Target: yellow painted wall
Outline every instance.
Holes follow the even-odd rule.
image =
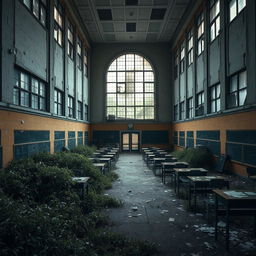
[[[247,111],[249,112],[237,113],[233,113],[228,115],[197,120],[179,123],[174,123],[171,127],[172,131],[172,135],[174,131],[194,131],[194,138],[196,141],[196,131],[207,130],[220,130],[221,150],[221,154],[226,154],[226,130],[256,130],[256,111]],[[230,170],[240,175],[246,175],[246,165],[233,161],[228,165]]]
[[[6,167],[9,162],[13,159],[14,132],[14,130],[46,130],[50,131],[50,149],[52,154],[54,151],[54,131],[65,131],[65,138],[68,138],[68,131],[89,131],[89,125],[80,122],[64,121],[59,119],[47,117],[43,117],[35,115],[30,114],[26,114],[9,111],[0,110],[0,122],[1,138],[3,149],[3,167]]]

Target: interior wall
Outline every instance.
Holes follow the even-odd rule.
[[[26,156],[35,151],[45,151],[53,153],[61,150],[63,146],[73,147],[79,144],[87,144],[88,142],[89,125],[79,122],[66,121],[49,117],[38,116],[30,114],[26,114],[17,112],[0,110],[0,128],[1,134],[0,145],[2,148],[2,155],[0,155],[2,159],[2,167],[6,167],[11,160],[15,158],[15,152],[18,157]]]
[[[105,104],[106,84],[106,80],[105,78],[108,67],[113,60],[120,55],[131,52],[140,54],[150,61],[154,68],[156,81],[156,100],[157,122],[171,122],[171,78],[170,74],[171,70],[171,56],[170,45],[166,43],[144,44],[146,43],[138,44],[140,43],[135,44],[131,43],[127,44],[94,44],[92,52],[91,81],[91,123],[105,123]]]
[[[228,115],[216,117],[211,117],[187,122],[173,123],[172,128],[172,134],[173,136],[172,141],[176,148],[192,147],[197,144],[202,144],[207,146],[212,151],[219,152],[219,154],[227,154],[232,161],[229,166],[228,169],[240,175],[247,175],[246,170],[246,166],[256,166],[256,111],[251,111],[240,113],[233,113]],[[189,135],[191,132],[193,136]],[[193,143],[190,143],[191,139]]]

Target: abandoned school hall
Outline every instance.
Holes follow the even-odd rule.
[[[0,5],[1,16],[0,107],[0,168],[3,172],[12,161],[27,158],[41,152],[54,153],[71,150],[80,145],[93,146],[97,148],[90,160],[95,163],[104,163],[104,174],[114,166],[120,178],[109,193],[116,197],[120,196],[129,185],[143,186],[144,179],[153,184],[158,192],[158,201],[164,200],[168,207],[156,215],[160,219],[184,203],[187,214],[197,218],[197,208],[212,208],[214,235],[207,236],[206,247],[199,252],[193,251],[188,237],[181,243],[188,249],[183,252],[181,247],[173,249],[176,239],[182,241],[183,236],[172,237],[173,245],[168,244],[168,238],[159,255],[207,255],[223,255],[232,249],[232,221],[229,226],[229,217],[239,215],[238,218],[249,230],[241,244],[246,244],[246,249],[238,246],[232,251],[241,255],[256,255],[255,233],[256,229],[256,95],[256,2],[251,0],[41,0],[1,0]],[[129,218],[132,224],[122,226],[117,232],[127,233],[132,237],[142,216],[129,193],[119,200],[129,200],[124,209],[133,208]],[[184,157],[185,153],[191,154],[195,151],[201,151],[209,155],[209,162],[214,162],[209,170],[204,166],[194,166]],[[217,237],[218,221],[218,207],[225,205],[224,209],[219,210],[219,217],[225,216],[223,231],[225,238]],[[154,232],[146,227],[137,237],[161,244],[157,239],[143,235]],[[171,225],[175,225],[175,217],[166,218],[168,225],[156,232],[167,232]],[[205,207],[205,194],[211,194],[212,204]],[[118,216],[116,210],[110,211],[117,222],[127,221]],[[145,203],[148,186],[144,185],[144,193],[141,200]],[[111,160],[99,160],[100,156],[106,159],[112,154]],[[198,223],[192,221],[191,225],[198,229]],[[183,225],[187,220],[181,213]],[[150,189],[151,198],[157,197]],[[191,229],[187,234],[194,237]],[[224,203],[218,205],[217,198]],[[146,221],[150,224],[150,213]]]

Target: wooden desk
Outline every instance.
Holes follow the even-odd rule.
[[[166,160],[166,158],[160,157],[154,157],[153,160],[153,171],[156,176],[156,172],[155,172],[157,168],[157,167],[161,167],[162,165],[160,164]]]
[[[256,192],[252,191],[240,190],[212,190],[215,194],[215,240],[217,240],[218,230],[218,216],[222,215],[226,216],[226,250],[229,251],[229,224],[230,216],[250,216],[250,215],[254,216],[254,231],[256,236]],[[224,205],[224,209],[219,209],[219,200]]]
[[[179,164],[184,162],[175,162],[177,163],[173,163],[174,169],[175,181],[174,185],[175,183],[175,191],[178,195],[179,193],[179,177],[182,176],[189,176],[190,172],[193,170],[200,170],[200,171],[205,173],[206,175],[208,171],[206,169],[202,168],[175,168],[175,164]],[[188,167],[188,163],[184,163],[187,164]]]
[[[225,186],[221,187],[224,188],[224,187],[228,189],[229,189],[229,182],[225,177],[217,175],[213,175],[211,176],[187,176],[190,182],[188,189],[188,201],[189,209],[191,206],[191,195],[193,192],[194,198],[194,208],[196,211],[196,202],[197,194],[207,194],[212,193],[213,189],[216,189],[217,187],[214,188],[210,187],[211,182],[214,181],[225,181]]]
[[[94,166],[99,168],[102,173],[105,174],[105,168],[107,164],[105,163],[93,163]]]
[[[76,186],[81,189],[82,192],[81,199],[84,199],[84,194],[86,190],[87,195],[88,193],[89,188],[88,185],[88,179],[89,181],[90,177],[72,177],[72,179],[75,183]]]
[[[175,167],[174,163],[176,162],[171,162],[165,161],[167,162],[162,162],[162,181],[165,185],[165,177],[167,173],[173,174],[174,173],[174,169],[173,168]]]

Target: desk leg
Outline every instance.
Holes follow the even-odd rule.
[[[226,211],[226,250],[229,251],[229,206],[227,202]]]
[[[175,171],[174,184],[174,188],[176,194],[177,192],[177,175]]]
[[[164,175],[163,177],[164,173],[164,166],[162,166],[162,183],[164,183],[164,178],[163,180]]]
[[[256,212],[255,210],[254,219],[254,234],[256,237]]]
[[[219,239],[218,238],[217,236],[218,234],[218,198],[216,193],[215,195],[215,240]]]

